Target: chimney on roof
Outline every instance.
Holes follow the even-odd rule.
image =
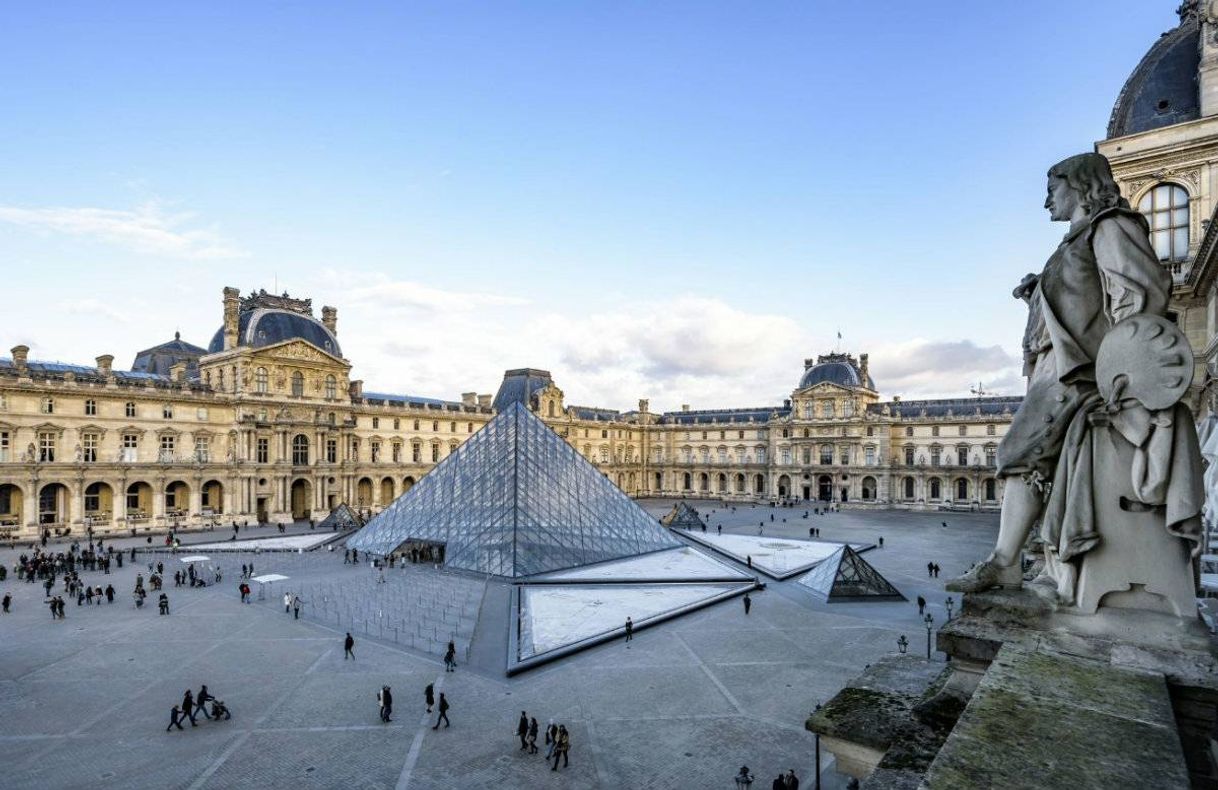
[[[869,373],[869,354],[863,352],[859,357],[860,370],[865,386]]]
[[[681,410],[682,412],[686,412],[690,411],[690,405],[688,404],[681,404]]]
[[[640,399],[638,403],[639,407],[639,412],[644,413],[644,414],[649,412],[649,399]]]
[[[894,395],[892,399],[894,404],[895,403],[900,403],[901,399],[899,395]]]
[[[490,409],[493,402],[493,395],[489,394],[482,394],[477,396],[477,401],[479,408],[486,409]]]
[[[349,394],[352,399],[362,399],[363,395],[363,380],[352,380],[349,384]]]
[[[28,354],[29,350],[28,346],[22,345],[17,345],[11,349],[12,358],[15,368],[19,371],[23,372],[27,369]]]
[[[99,374],[104,377],[110,377],[112,370],[112,366],[114,358],[113,355],[106,354],[96,357],[96,367]]]
[[[333,335],[337,335],[336,325],[337,317],[337,309],[331,306],[322,306],[322,323]]]
[[[461,399],[464,406],[472,407],[476,406],[477,400],[477,393],[474,392],[461,393]]]
[[[223,333],[223,350],[227,351],[235,347],[238,341],[239,299],[240,293],[239,289],[226,286],[223,290],[223,306],[224,310]]]

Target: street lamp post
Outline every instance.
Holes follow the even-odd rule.
[[[931,639],[934,621],[933,614],[927,613],[924,620],[927,632],[927,659],[931,660]]]
[[[947,612],[947,621],[950,622],[952,618],[952,613],[955,603],[952,597],[948,596],[945,603]]]
[[[815,786],[816,790],[821,790],[821,769],[820,746],[820,737],[818,731],[815,735],[815,745],[816,777]],[[818,703],[815,709],[818,712],[822,706]]]
[[[907,653],[909,642],[905,635],[903,634],[898,637],[897,644],[900,654],[903,655]]]

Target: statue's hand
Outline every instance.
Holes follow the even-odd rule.
[[[1012,294],[1014,298],[1028,300],[1039,281],[1039,275],[1029,273],[1023,277],[1018,286],[1013,290]]]

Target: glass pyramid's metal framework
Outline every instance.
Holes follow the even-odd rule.
[[[679,502],[674,507],[672,511],[661,519],[661,523],[671,528],[690,529],[703,529],[705,524],[696,509],[683,502]]]
[[[445,566],[508,577],[520,577],[676,547],[683,545],[522,404],[516,402],[507,407],[347,542],[349,547],[385,557],[409,541],[445,543]]]
[[[799,579],[798,583],[813,590],[829,602],[856,600],[906,600],[905,596],[848,545],[844,545]]]
[[[332,510],[330,514],[317,525],[319,529],[353,529],[362,527],[365,523],[363,518],[346,504],[342,503]]]

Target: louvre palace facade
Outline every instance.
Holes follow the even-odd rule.
[[[569,405],[548,372],[536,369],[508,370],[494,396],[469,392],[452,401],[377,392],[350,378],[351,365],[338,342],[337,310],[323,306],[317,319],[310,300],[225,288],[221,326],[205,349],[177,338],[138,353],[129,370],[119,370],[107,354],[86,365],[36,361],[22,345],[0,360],[0,535],[30,537],[49,531],[128,533],[246,522],[322,518],[341,502],[374,513],[391,503],[508,404],[521,401],[631,496],[713,497],[733,501],[816,500],[849,507],[990,508],[999,505],[1002,484],[994,476],[995,450],[1020,398],[994,397],[928,401],[881,400],[870,374],[867,355],[830,354],[807,360],[789,400],[777,405],[704,411],[651,412],[645,399],[632,412]]]

